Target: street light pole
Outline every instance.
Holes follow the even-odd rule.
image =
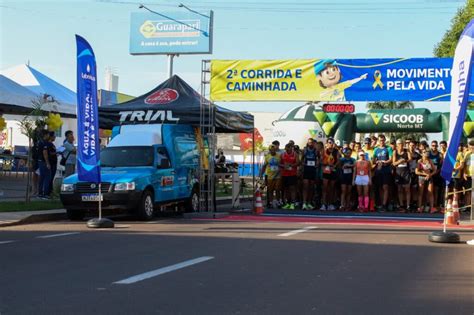
[[[173,54],[169,54],[167,55],[168,59],[168,76],[170,79],[173,75],[173,60],[175,55]]]

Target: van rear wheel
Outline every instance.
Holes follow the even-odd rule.
[[[154,215],[154,205],[153,194],[151,191],[147,190],[143,193],[139,206],[138,211],[139,218],[147,221],[152,219]]]

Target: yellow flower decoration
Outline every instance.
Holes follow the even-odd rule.
[[[52,131],[59,129],[63,124],[63,122],[61,119],[61,118],[60,114],[49,113],[48,117],[46,120],[47,125],[49,130]]]

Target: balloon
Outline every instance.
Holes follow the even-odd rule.
[[[4,118],[0,116],[0,131],[6,128],[6,122]]]
[[[63,123],[59,114],[49,113],[48,117],[46,120],[47,126],[48,124],[48,129],[52,131],[59,129],[62,125]]]

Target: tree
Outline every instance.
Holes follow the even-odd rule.
[[[370,109],[412,109],[414,108],[414,104],[412,102],[408,101],[397,102],[393,101],[390,101],[386,102],[377,102],[367,103],[367,108]]]
[[[474,18],[474,0],[467,0],[466,5],[458,10],[451,22],[451,27],[445,33],[443,37],[439,43],[435,46],[434,51],[434,55],[437,57],[453,57],[454,55],[455,49],[459,39],[462,32],[469,22],[470,20]]]
[[[377,109],[389,110],[406,109],[414,109],[414,105],[412,102],[408,101],[397,102],[393,101],[388,101],[384,102],[375,102],[367,103],[367,108],[372,110]],[[396,139],[403,139],[401,140],[412,139],[418,141],[424,139],[428,139],[426,133],[417,133],[399,132],[395,133],[391,132],[385,134],[387,138],[391,140]]]
[[[444,35],[440,42],[435,46],[434,51],[434,55],[437,57],[454,57],[455,49],[462,32],[469,22],[470,20],[474,18],[474,0],[467,0],[466,6],[459,9],[456,14],[452,20],[450,29],[447,30]],[[474,102],[469,102],[468,109],[474,109]]]
[[[19,122],[21,133],[28,137],[29,145],[27,163],[28,170],[27,177],[26,202],[30,202],[31,178],[31,168],[32,150],[33,144],[38,138],[40,130],[45,129],[47,116],[47,112],[43,111],[43,106],[48,103],[55,102],[50,100],[46,97],[39,97],[32,100],[33,110],[27,115]]]

